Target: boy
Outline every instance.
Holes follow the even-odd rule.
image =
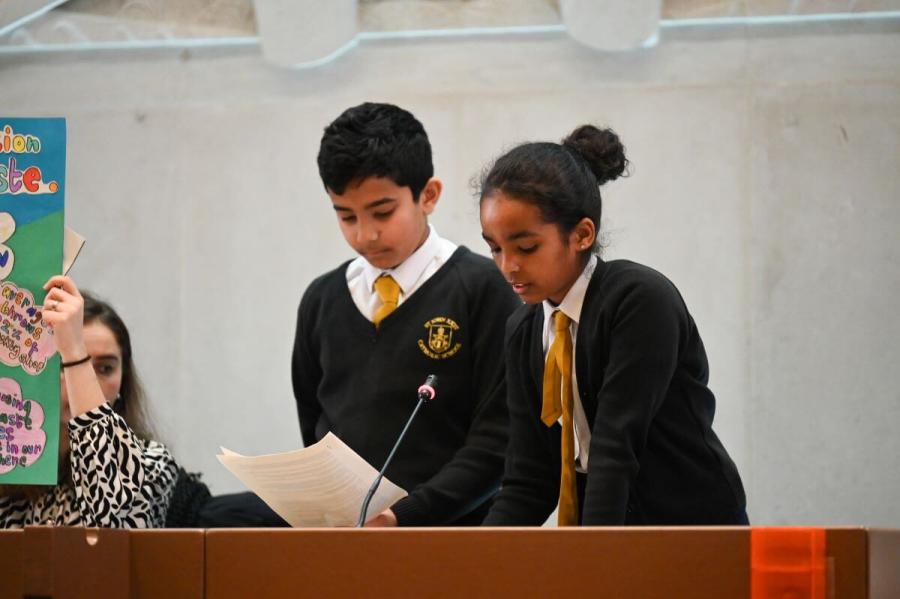
[[[300,302],[292,366],[292,377],[304,444],[311,445],[331,430],[372,465],[380,469],[416,403],[416,390],[428,374],[438,375],[438,397],[419,412],[385,475],[410,494],[368,521],[369,526],[477,525],[483,519],[502,476],[507,436],[503,351],[504,323],[519,302],[491,261],[438,236],[427,220],[439,200],[443,184],[434,177],[430,145],[422,124],[409,112],[389,104],[366,103],[347,110],[325,129],[318,157],[319,171],[346,241],[360,256],[314,280]]]

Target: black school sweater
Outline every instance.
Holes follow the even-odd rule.
[[[735,465],[711,428],[716,402],[708,386],[708,362],[698,330],[677,289],[660,273],[631,261],[598,262],[587,290],[577,332],[575,368],[582,405],[592,429],[586,486],[580,512],[583,525],[689,525],[739,523],[745,511],[745,493]],[[502,488],[484,524],[489,525],[533,525],[542,523],[557,505],[560,479],[560,425],[546,427],[540,420],[544,360],[542,347],[543,311],[540,304],[521,307],[508,321],[506,353],[510,422],[510,448]]]
[[[507,439],[503,351],[504,323],[520,303],[491,261],[462,247],[433,275],[377,327],[360,313],[350,294],[346,279],[347,263],[311,282],[299,306],[291,375],[304,443],[309,446],[331,431],[379,470],[416,404],[416,391],[429,373],[439,375],[437,398],[421,408],[385,475],[411,494],[392,506],[400,525],[414,526],[479,523],[500,483]],[[476,520],[465,518],[482,508]]]

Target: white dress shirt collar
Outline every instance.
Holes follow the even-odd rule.
[[[429,225],[429,233],[424,243],[403,262],[394,268],[390,269],[382,269],[374,266],[364,259],[362,260],[363,274],[367,289],[373,289],[375,280],[383,274],[388,274],[397,282],[403,295],[407,294],[423,274],[428,265],[436,258],[441,249],[440,237],[431,225]]]
[[[548,299],[542,302],[543,306],[545,329],[544,339],[547,340],[547,329],[553,312],[560,309],[572,322],[577,324],[580,319],[580,315],[588,286],[592,275],[598,263],[598,259],[596,255],[592,254],[584,269],[569,290],[561,303],[557,306],[553,305]]]

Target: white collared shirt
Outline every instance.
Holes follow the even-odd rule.
[[[439,236],[433,226],[429,225],[429,234],[424,243],[403,262],[393,269],[381,269],[372,265],[360,255],[347,266],[346,275],[349,291],[358,309],[368,320],[373,321],[375,313],[383,303],[374,289],[374,281],[383,274],[389,274],[398,283],[400,290],[398,306],[406,300],[440,268],[458,248],[456,244]]]
[[[572,386],[574,404],[573,417],[574,422],[575,442],[576,472],[587,473],[591,434],[591,428],[587,420],[578,389],[574,360],[578,326],[585,295],[592,275],[597,265],[598,260],[596,255],[592,255],[580,276],[575,281],[560,304],[556,307],[547,299],[542,303],[544,314],[543,341],[544,361],[555,337],[555,326],[551,323],[552,315],[556,310],[560,310],[571,320],[570,327],[570,333],[573,345]]]

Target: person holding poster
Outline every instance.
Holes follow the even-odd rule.
[[[40,524],[136,528],[164,526],[179,469],[167,449],[161,444],[148,438],[141,402],[143,394],[132,363],[130,337],[123,322],[111,307],[89,296],[83,297],[70,277],[54,276],[43,287],[48,290],[43,307],[43,322],[52,329],[61,364],[61,396],[60,471],[59,484],[52,486],[0,485],[0,529]],[[18,399],[0,389],[0,401],[18,401],[24,405],[31,400]]]

